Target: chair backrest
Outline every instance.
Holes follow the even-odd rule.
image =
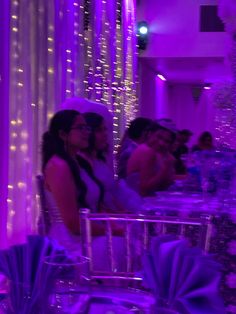
[[[91,213],[89,209],[81,209],[81,230],[82,254],[90,258],[90,268],[91,278],[96,279],[114,279],[141,280],[141,276],[138,274],[142,268],[142,258],[144,251],[148,249],[153,237],[165,234],[172,234],[181,238],[187,238],[192,246],[199,246],[202,250],[207,251],[211,234],[211,216],[199,218],[180,219],[175,217],[169,217],[145,215],[98,213],[100,214]],[[93,251],[93,242],[95,237],[92,232],[94,222],[104,226],[104,246],[106,246],[109,263],[109,269],[102,271],[96,270],[95,264],[97,258]],[[123,239],[124,252],[123,259],[125,262],[125,268],[119,271],[119,261],[116,260],[116,253],[117,247],[115,247],[113,240],[115,236],[113,228],[115,224],[123,225],[124,233],[119,237]]]
[[[47,205],[45,192],[44,181],[43,175],[37,175],[36,178],[37,187],[39,195],[40,209],[40,213],[38,221],[38,233],[41,235],[47,235],[49,231],[50,225],[50,219],[48,205]]]

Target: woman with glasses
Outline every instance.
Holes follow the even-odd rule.
[[[49,130],[43,135],[42,154],[42,162],[45,185],[45,189],[47,194],[48,207],[50,208],[50,236],[56,239],[64,246],[72,250],[73,242],[79,243],[73,239],[80,234],[79,208],[90,208],[93,212],[98,211],[101,205],[103,197],[103,188],[100,182],[83,165],[82,158],[77,159],[77,151],[88,147],[89,129],[83,116],[78,112],[74,110],[63,110],[56,113],[51,120]],[[95,232],[102,232],[97,225]]]
[[[93,173],[91,166],[85,159],[78,155],[78,151],[87,149],[90,130],[83,116],[77,110],[63,110],[56,113],[51,120],[49,130],[43,135],[42,154],[43,169],[47,206],[49,210],[50,223],[50,227],[48,236],[56,240],[69,251],[76,254],[80,253],[80,219],[79,212],[80,208],[88,208],[93,212],[100,211],[103,203],[104,190],[102,185]],[[104,249],[104,227],[96,222],[92,226],[92,230],[95,237],[92,244],[93,255],[97,257],[95,266],[97,270],[106,270],[108,263],[107,253]],[[123,232],[119,226],[113,225],[113,235],[119,235]],[[120,242],[119,237],[114,237],[114,241]]]

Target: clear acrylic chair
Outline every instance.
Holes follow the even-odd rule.
[[[176,217],[167,217],[150,215],[132,214],[91,213],[89,209],[81,209],[81,232],[82,254],[90,258],[90,270],[91,278],[97,281],[102,280],[129,280],[129,282],[141,282],[142,278],[140,272],[142,268],[142,258],[144,251],[148,249],[151,243],[152,238],[159,235],[172,234],[181,238],[188,238],[190,245],[199,247],[207,253],[208,250],[212,226],[210,217],[181,219]],[[97,257],[93,247],[93,242],[96,237],[92,233],[92,225],[95,222],[104,226],[104,247],[106,247],[107,255],[109,262],[109,267],[104,271],[97,270],[95,266]],[[114,224],[123,225],[124,233],[118,237],[123,238],[124,253],[123,258],[125,265],[121,271],[119,268],[119,262],[115,253],[118,249],[112,240],[118,235],[114,235]]]

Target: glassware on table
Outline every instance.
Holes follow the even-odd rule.
[[[91,299],[91,306],[87,314],[106,314],[110,313],[115,314],[156,314],[155,305],[155,299],[152,293],[146,292],[138,289],[132,288],[120,288],[100,286],[101,287],[93,287]]]
[[[134,303],[122,300],[113,300],[112,298],[104,297],[92,297],[91,301],[91,305],[88,313],[85,314],[109,314],[107,313],[114,314],[154,314],[154,312],[147,311],[139,306],[136,306]]]
[[[221,205],[221,208],[224,209],[225,205],[233,200],[234,191],[233,190],[233,183],[235,175],[235,162],[230,155],[224,153],[222,158],[220,159],[219,166],[216,173],[217,173],[217,197]]]
[[[90,294],[89,289],[89,284],[90,280],[89,275],[89,259],[83,256],[79,256],[65,259],[65,255],[55,255],[55,256],[45,258],[44,265],[45,272],[42,276],[42,283],[45,279],[47,284],[46,290],[48,295],[45,307],[45,313],[49,314],[54,313],[73,313],[77,314],[82,313],[86,313],[89,303]]]

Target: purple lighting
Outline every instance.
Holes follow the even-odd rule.
[[[157,77],[163,81],[166,81],[166,78],[161,74],[157,74]]]

